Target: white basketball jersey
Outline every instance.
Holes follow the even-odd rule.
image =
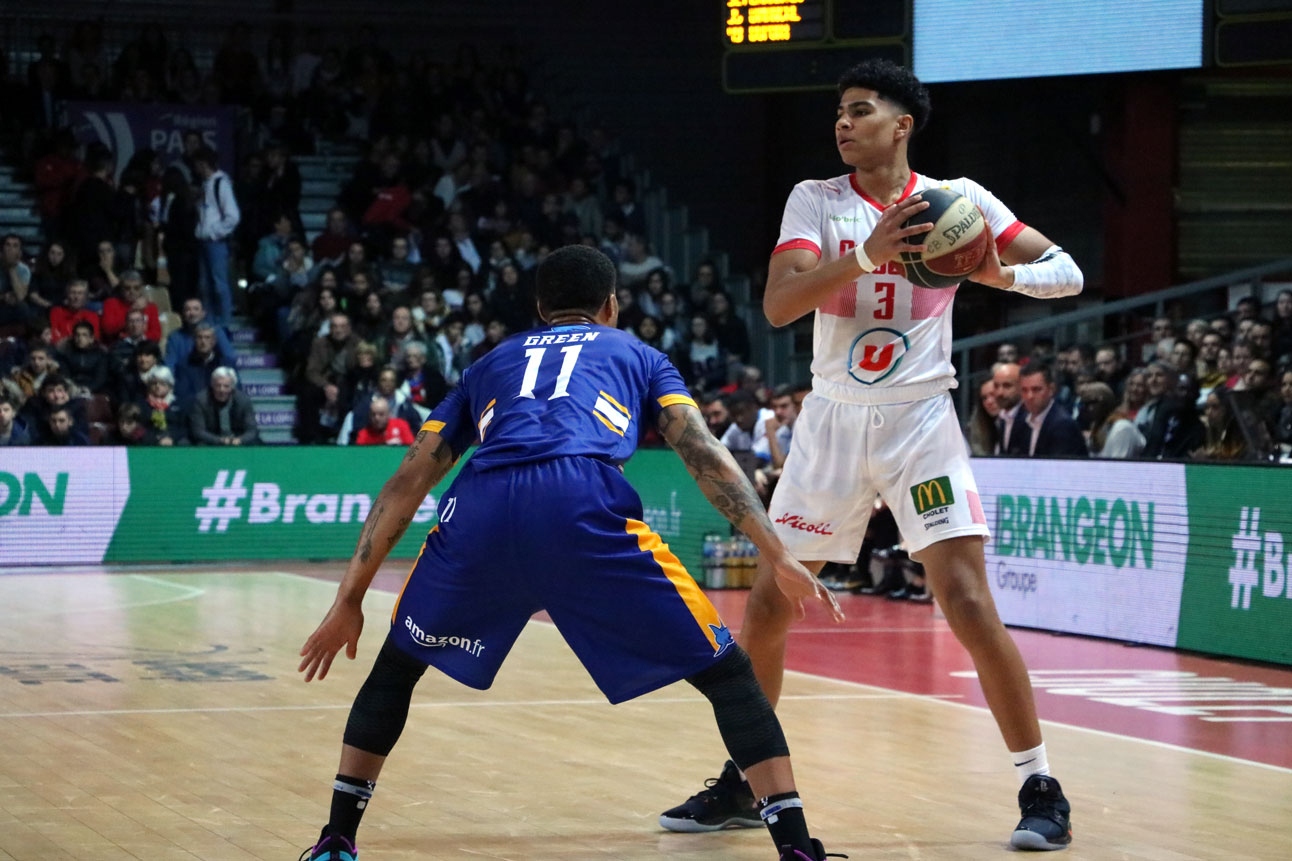
[[[956,386],[950,352],[952,337],[950,308],[957,288],[933,289],[918,287],[906,279],[901,263],[887,263],[842,288],[815,312],[814,329],[813,390],[824,397],[853,403],[896,403],[921,399]],[[807,180],[795,186],[786,204],[778,245],[773,253],[796,248],[809,249],[826,263],[850,253],[869,236],[885,207],[859,189],[852,174],[825,180]],[[1024,227],[1007,207],[980,185],[966,178],[940,182],[913,172],[900,199],[930,187],[947,186],[978,204],[990,226],[998,250],[1007,246]]]

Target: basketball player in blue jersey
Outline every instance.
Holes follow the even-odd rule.
[[[826,852],[807,830],[781,726],[759,686],[747,656],[685,568],[643,520],[642,504],[619,466],[633,453],[643,422],[654,421],[710,501],[758,546],[788,603],[802,612],[805,598],[821,599],[837,621],[843,617],[829,592],[787,552],[739,465],[709,431],[677,371],[664,355],[614,327],[618,319],[614,265],[597,250],[571,245],[549,255],[537,269],[537,306],[548,328],[512,337],[465,371],[460,384],[430,415],[400,466],[374,502],[331,609],[301,650],[304,679],[324,678],[340,648],[353,660],[363,621],[361,600],[390,548],[398,542],[424,498],[472,443],[480,444],[438,504],[438,524],[430,533],[393,610],[390,631],[349,713],[329,820],[316,845],[301,857],[318,861],[354,861],[356,829],[386,758],[402,731],[415,685],[428,664],[472,688],[487,689],[529,617],[544,609],[607,698],[616,704],[685,678],[710,701],[729,754],[746,772],[782,861],[822,861]]]
[[[927,289],[910,282],[900,261],[901,250],[924,251],[919,237],[928,227],[902,225],[928,207],[918,192],[946,185],[977,204],[993,240],[973,282],[1042,299],[1079,294],[1084,280],[1073,260],[978,183],[964,178],[940,182],[910,170],[907,144],[931,111],[928,93],[909,70],[885,61],[866,61],[842,75],[834,131],[837,150],[851,172],[835,178],[798,183],[785,206],[780,238],[770,263],[763,309],[770,323],[779,327],[814,313],[813,384],[802,408],[769,513],[777,532],[797,559],[816,572],[828,561],[851,563],[857,558],[876,496],[888,503],[912,556],[924,565],[927,579],[954,633],[972,656],[985,697],[1018,770],[1021,820],[1010,837],[1015,849],[1059,850],[1070,842],[1069,804],[1050,772],[1026,665],[999,618],[988,585],[983,544],[989,532],[949,392],[956,384],[950,354],[952,289]],[[779,594],[772,569],[760,566],[745,612],[741,641],[773,706],[780,696],[787,634],[793,618],[793,606]],[[753,798],[732,762],[704,790],[661,816],[661,826],[675,831],[708,831],[759,824]]]

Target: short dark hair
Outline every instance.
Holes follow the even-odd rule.
[[[41,392],[61,386],[67,389],[71,389],[66,378],[58,374],[50,373],[43,378],[40,388]]]
[[[1019,377],[1026,376],[1042,375],[1047,385],[1054,385],[1056,380],[1054,370],[1051,364],[1047,362],[1039,362],[1033,361],[1022,367]]]
[[[191,158],[194,163],[203,163],[214,169],[218,167],[218,154],[212,147],[204,145],[196,149],[192,154]]]
[[[536,280],[537,302],[546,315],[562,311],[583,311],[594,315],[616,289],[616,268],[608,257],[600,251],[581,245],[568,245],[560,248],[548,255],[537,267]]]
[[[151,355],[161,363],[163,356],[160,346],[157,342],[150,340],[144,340],[136,345],[133,354],[136,357],[145,354]]]
[[[758,408],[758,401],[754,394],[746,389],[738,389],[727,394],[725,398],[725,402],[728,408],[732,410],[739,408]]]
[[[788,397],[792,398],[796,390],[792,384],[780,384],[774,388],[771,394],[771,400]]]
[[[838,82],[838,95],[842,96],[849,88],[861,88],[875,91],[880,97],[897,105],[912,115],[914,122],[913,131],[918,131],[924,127],[931,112],[931,101],[928,91],[908,68],[884,59],[871,58],[855,65],[843,73]]]

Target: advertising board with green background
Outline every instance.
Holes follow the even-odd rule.
[[[1292,536],[1292,470],[1272,468],[1118,462],[979,459],[974,463],[983,509],[994,538],[986,545],[989,583],[1007,624],[1292,664],[1292,597],[1289,546]],[[388,448],[261,447],[244,449],[0,449],[0,572],[11,566],[298,559],[340,560],[349,557],[368,508],[404,453]],[[674,452],[644,449],[625,465],[625,474],[643,498],[644,518],[697,576],[706,533],[728,533],[725,520],[708,504]],[[436,487],[392,556],[411,559],[417,552],[451,477]]]
[[[352,553],[361,525],[383,484],[397,466],[404,451],[381,447],[309,448],[301,447],[260,447],[241,449],[189,448],[111,449],[0,449],[0,564],[185,562],[269,559],[345,559]],[[642,450],[625,465],[625,474],[642,498],[645,519],[688,567],[698,572],[704,534],[726,526],[726,521],[710,506],[672,450]],[[407,533],[391,554],[395,558],[415,558],[426,532],[434,525],[438,500],[462,464],[432,491]]]
[[[178,562],[238,559],[345,559],[353,552],[361,526],[381,488],[400,462],[405,450],[382,447],[311,448],[305,447],[255,447],[239,450],[210,448],[130,450],[131,495],[104,560],[110,562]],[[395,558],[415,558],[427,531],[434,525],[436,505],[451,476],[434,489],[391,554]]]
[[[1292,483],[1286,468],[1232,467],[1221,469],[1191,469],[1186,472],[1190,526],[1184,593],[1181,600],[1179,634],[1176,645],[1187,649],[1292,664],[1292,591],[1289,587],[1289,551],[1292,547]]]

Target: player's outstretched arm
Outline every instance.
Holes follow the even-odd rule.
[[[386,483],[370,510],[361,532],[358,544],[340,584],[333,604],[325,617],[300,650],[301,661],[297,671],[305,673],[305,682],[325,678],[335,656],[345,646],[347,658],[354,659],[363,623],[362,600],[382,562],[402,537],[420,505],[430,491],[449,471],[455,460],[450,446],[438,433],[422,430],[417,436],[394,475]]]
[[[837,622],[844,618],[833,596],[816,577],[793,558],[774,531],[758,494],[731,454],[709,430],[699,410],[687,404],[676,404],[662,409],[658,422],[661,435],[678,454],[710,503],[753,542],[771,565],[779,586],[794,605],[799,619],[804,615],[802,600],[815,597],[825,604]]]
[[[838,291],[864,274],[885,263],[900,259],[901,251],[923,251],[924,245],[907,244],[907,239],[929,231],[927,225],[903,227],[904,221],[929,207],[917,193],[886,208],[861,248],[870,265],[865,268],[856,253],[849,253],[827,263],[821,262],[816,254],[809,250],[796,248],[776,253],[771,258],[764,300],[764,314],[772,326],[784,326],[813,311],[833,297]]]

